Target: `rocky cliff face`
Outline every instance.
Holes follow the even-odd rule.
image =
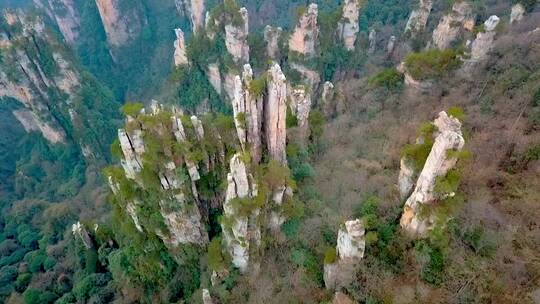
[[[175,29],[176,39],[174,43],[174,62],[175,66],[180,66],[189,64],[188,63],[188,61],[186,53],[186,47],[185,43],[184,34],[182,30],[178,28],[179,29]]]
[[[248,17],[248,12],[246,8],[241,8],[239,11],[239,15],[241,16],[241,20],[238,24],[234,24],[234,22],[229,23],[225,25],[225,43],[227,50],[232,56],[235,63],[240,64],[244,64],[249,62],[249,46],[247,42],[247,37],[249,32]]]
[[[429,208],[438,200],[442,199],[455,194],[449,193],[439,193],[435,191],[435,186],[437,178],[444,177],[456,164],[457,158],[449,153],[452,152],[460,152],[464,145],[464,140],[461,131],[461,124],[459,120],[446,114],[446,112],[440,112],[438,118],[433,122],[437,130],[434,135],[435,139],[434,143],[416,183],[414,191],[406,201],[403,214],[400,221],[401,227],[408,233],[413,236],[424,236],[435,224],[435,217],[429,214]]]
[[[278,58],[279,54],[279,42],[282,32],[282,28],[280,27],[273,27],[268,25],[265,27],[264,34],[264,38],[266,42],[266,49],[267,55],[270,59],[274,59]]]
[[[413,166],[407,158],[402,158],[400,164],[400,170],[398,180],[398,186],[401,200],[408,198],[412,191],[416,180],[416,173]]]
[[[413,37],[420,33],[424,31],[426,25],[433,6],[433,0],[420,0],[418,6],[411,13],[405,28],[405,33],[409,33]]]
[[[308,135],[309,128],[308,121],[309,115],[311,108],[311,97],[309,93],[304,86],[298,86],[294,88],[291,88],[289,94],[290,104],[289,104],[292,114],[296,116],[298,121],[298,126],[300,133],[300,138],[305,139]]]
[[[472,5],[466,1],[459,1],[454,3],[451,13],[442,17],[437,27],[433,32],[432,39],[433,46],[442,49],[450,48],[451,43],[457,39],[459,35],[463,30],[472,31],[475,23],[475,18]]]
[[[258,208],[254,207],[249,212],[245,212],[251,205],[255,205],[251,200],[258,196],[257,185],[255,184],[253,176],[247,174],[246,166],[238,153],[230,159],[230,172],[227,177],[227,189],[225,202],[223,208],[227,220],[222,221],[222,229],[227,248],[232,257],[232,263],[243,272],[247,271],[248,266],[250,245],[257,245],[260,241],[260,228],[256,225],[259,212]]]
[[[336,250],[336,260],[331,263],[324,264],[324,281],[327,289],[339,289],[339,287],[348,285],[354,278],[354,271],[359,261],[363,258],[365,249],[365,230],[363,221],[357,218],[356,220],[346,221],[343,227],[339,229],[338,234]]]
[[[511,11],[510,19],[510,23],[518,22],[519,21],[523,18],[525,13],[525,9],[521,3],[517,3],[512,6]]]
[[[44,25],[40,19],[32,19],[20,12],[5,12],[3,17],[7,25],[0,33],[0,48],[3,52],[4,64],[0,66],[0,97],[11,97],[24,104],[24,109],[16,110],[14,114],[24,127],[27,132],[38,131],[51,143],[65,142],[66,132],[49,109],[51,103],[56,102],[58,107],[63,107],[70,115],[72,120],[76,118],[76,114],[70,106],[80,85],[79,75],[60,53],[54,52],[49,53],[46,59],[45,54],[35,53],[35,51],[46,52],[54,42],[45,29]],[[54,99],[49,95],[51,90],[68,96],[67,100]],[[44,59],[52,61],[52,65],[45,66]]]
[[[204,0],[175,0],[175,3],[178,10],[182,15],[188,16],[191,22],[192,30],[195,33],[199,32],[205,25],[205,5]]]
[[[491,49],[493,45],[494,38],[496,34],[495,29],[500,21],[497,16],[493,15],[488,18],[484,23],[484,27],[485,31],[477,33],[476,39],[472,43],[471,48],[471,52],[470,61],[474,63],[474,62],[478,62],[486,59],[488,54]]]
[[[246,64],[241,78],[236,75],[235,82],[234,97],[232,101],[233,109],[238,137],[244,151],[249,147],[249,151],[254,163],[259,163],[262,156],[262,136],[261,132],[263,115],[263,100],[261,95],[257,96],[257,93],[250,89],[253,79],[253,73],[250,65]]]
[[[338,25],[338,32],[340,36],[344,43],[347,50],[353,50],[356,42],[357,34],[359,31],[359,26],[358,22],[359,18],[359,9],[360,9],[358,0],[345,0],[343,4],[343,9],[342,18]]]
[[[289,50],[296,52],[304,56],[309,57],[316,55],[315,49],[319,30],[317,24],[318,8],[317,4],[312,3],[308,7],[305,13],[300,16],[297,24],[293,32],[290,37],[289,42]]]
[[[372,54],[375,51],[377,39],[377,34],[375,29],[371,29],[368,36],[369,44],[368,53]]]
[[[267,96],[264,105],[264,114],[265,118],[264,122],[265,128],[266,140],[269,156],[283,165],[287,165],[286,152],[286,113],[287,85],[285,76],[282,72],[280,66],[276,63],[274,63],[268,72]]]
[[[107,37],[108,41],[111,46],[118,47],[125,45],[129,41],[139,35],[146,20],[139,15],[140,10],[136,8],[131,8],[128,10],[121,10],[121,2],[126,0],[95,0]],[[140,4],[136,0],[135,4]]]
[[[79,222],[78,222],[72,225],[72,231],[73,235],[81,240],[84,245],[86,249],[90,249],[94,247],[93,242],[86,228]]]
[[[73,0],[34,0],[34,3],[40,8],[44,9],[51,19],[55,20],[64,38],[69,44],[74,45],[79,35],[80,21],[80,15]]]

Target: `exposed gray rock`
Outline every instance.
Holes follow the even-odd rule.
[[[221,76],[218,63],[209,63],[207,69],[207,76],[210,83],[217,93],[220,95],[222,94],[222,89]]]
[[[188,205],[184,195],[181,193],[176,195],[168,201],[161,201],[160,206],[161,214],[168,229],[169,234],[165,234],[162,232],[157,232],[157,233],[169,247],[176,247],[181,244],[189,243],[203,245],[208,243],[208,236],[202,222],[201,216],[197,207]]]
[[[50,17],[56,21],[56,23],[66,42],[72,45],[75,43],[79,36],[80,26],[80,15],[73,0],[34,0],[35,6],[42,8]]]
[[[114,47],[118,47],[124,45],[130,40],[136,37],[141,32],[143,25],[146,21],[140,17],[136,8],[133,8],[126,11],[120,11],[120,0],[95,0],[107,37],[108,42]]]
[[[369,47],[368,51],[369,53],[373,53],[375,51],[376,45],[376,40],[377,38],[375,29],[371,29],[369,33],[368,40],[369,38]]]
[[[432,38],[433,46],[442,49],[450,48],[452,42],[456,40],[461,32],[464,30],[472,31],[474,27],[475,18],[472,5],[467,1],[456,1],[452,8],[452,12],[442,17],[437,27],[433,32]]]
[[[334,102],[334,86],[331,82],[327,81],[326,81],[323,86],[323,90],[321,98],[322,107],[324,115],[327,117],[333,116],[336,110],[336,106]]]
[[[391,56],[394,51],[395,47],[396,36],[391,36],[387,44],[387,49],[386,47],[387,52],[387,56]]]
[[[339,229],[338,234],[336,250],[339,256],[339,260],[359,260],[363,258],[365,249],[365,237],[364,239],[365,229],[362,220],[357,219],[345,222],[345,227]]]
[[[309,128],[308,121],[309,115],[311,108],[311,97],[309,93],[304,86],[298,86],[291,89],[290,96],[290,104],[289,104],[292,114],[296,116],[298,123],[298,127],[300,131],[301,138],[306,138],[308,134]]]
[[[464,145],[464,140],[461,131],[461,124],[459,120],[453,117],[449,116],[443,110],[433,124],[437,127],[434,144],[416,183],[415,189],[411,195],[406,201],[403,214],[400,221],[401,226],[406,232],[412,236],[424,236],[435,224],[435,218],[429,215],[422,214],[422,209],[428,207],[437,200],[454,195],[450,193],[436,193],[434,189],[437,178],[446,175],[448,171],[454,167],[458,159],[448,155],[448,151],[460,151]]]
[[[175,0],[175,2],[177,9],[180,13],[182,15],[189,17],[193,33],[197,33],[202,29],[205,24],[205,5],[204,0]]]
[[[521,3],[517,3],[512,6],[511,11],[510,19],[510,23],[518,22],[519,21],[523,18],[525,13],[525,9]]]
[[[202,298],[203,304],[214,304],[214,302],[211,297],[210,293],[208,289],[203,289],[202,292]]]
[[[489,17],[489,19],[485,21],[484,25],[485,31],[477,34],[476,38],[471,45],[471,49],[470,64],[472,64],[485,60],[493,46],[493,42],[496,34],[494,31],[499,22],[499,18],[494,15]]]
[[[400,163],[400,170],[398,180],[398,186],[400,194],[400,199],[406,199],[411,193],[413,189],[415,181],[416,174],[414,168],[407,159],[403,157]]]
[[[78,222],[72,225],[72,231],[73,235],[78,237],[83,243],[86,248],[89,249],[93,248],[93,242],[86,228],[79,222]]]
[[[301,64],[293,62],[291,62],[289,66],[299,72],[304,80],[305,83],[309,85],[311,89],[313,89],[317,87],[321,80],[319,73],[316,71],[308,68]]]
[[[338,32],[347,50],[353,50],[356,42],[357,34],[359,31],[359,26],[358,22],[359,16],[359,9],[360,9],[358,0],[344,0],[343,7],[342,18],[338,24]]]

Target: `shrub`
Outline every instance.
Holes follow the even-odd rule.
[[[368,82],[371,85],[377,87],[383,87],[389,90],[397,90],[401,88],[404,80],[404,75],[399,72],[396,68],[389,68],[380,72],[376,75],[370,78]]]
[[[21,273],[17,278],[14,286],[16,291],[20,292],[21,293],[26,289],[30,282],[32,278],[32,274],[28,273]]]
[[[324,264],[332,264],[337,261],[337,253],[335,248],[333,247],[327,247],[325,251],[324,258]]]
[[[295,127],[298,126],[298,120],[296,116],[296,115],[293,114],[292,111],[289,106],[287,106],[286,115],[286,127],[289,128]]]
[[[455,107],[450,107],[447,111],[448,114],[453,117],[456,118],[462,122],[464,121],[465,117],[465,113],[463,109],[459,107],[457,107],[453,106]]]
[[[252,96],[257,97],[262,96],[266,90],[267,84],[267,78],[265,73],[258,78],[252,80],[249,84],[249,92]]]
[[[216,237],[211,240],[208,246],[208,264],[210,269],[215,271],[219,271],[227,267],[226,257],[223,255],[221,243],[221,237]]]
[[[456,169],[450,169],[445,176],[437,176],[435,184],[434,191],[439,194],[448,194],[456,192],[459,186],[461,178],[460,172]]]
[[[121,107],[121,111],[126,115],[134,117],[136,117],[144,107],[145,106],[141,103],[136,103],[128,102]]]
[[[441,50],[437,49],[432,49],[424,52],[410,53],[405,59],[405,66],[412,77],[418,80],[434,79],[439,78],[448,72],[455,69],[460,66],[461,62],[458,57],[459,53],[457,51],[450,49]]]
[[[440,248],[430,246],[429,244],[424,241],[419,241],[416,245],[417,258],[422,266],[420,275],[423,280],[428,283],[434,285],[438,285],[442,284],[445,265],[445,258],[443,253]]]
[[[300,221],[298,218],[294,218],[287,221],[281,226],[281,231],[288,237],[286,238],[292,239],[296,237],[300,226]]]
[[[497,248],[494,240],[486,234],[484,227],[478,225],[471,229],[469,229],[464,233],[463,238],[464,242],[470,246],[474,251],[475,253],[479,255],[488,257],[493,255]]]

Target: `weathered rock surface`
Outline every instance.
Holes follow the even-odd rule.
[[[326,117],[330,117],[335,114],[336,108],[334,101],[334,86],[330,81],[326,81],[323,86],[323,91],[321,96],[321,100],[323,112],[324,113]]]
[[[338,32],[347,50],[354,50],[357,34],[359,31],[359,26],[358,22],[359,16],[359,10],[360,8],[358,0],[344,0],[343,7],[342,18],[338,24]]]
[[[318,72],[314,70],[308,68],[301,64],[295,63],[296,62],[291,62],[289,66],[299,72],[302,76],[304,83],[308,84],[312,89],[316,87],[317,87],[321,80],[321,78]]]
[[[339,229],[338,234],[336,250],[339,256],[340,260],[357,260],[362,259],[364,255],[365,245],[365,237],[364,239],[365,229],[362,220],[358,219],[354,220],[345,222],[345,227]]]
[[[283,165],[287,165],[286,152],[286,113],[287,85],[285,76],[282,72],[280,66],[275,62],[268,71],[268,75],[267,94],[264,106],[264,121],[267,147],[270,158],[279,162]]]
[[[377,35],[375,29],[371,29],[369,33],[368,39],[369,41],[369,46],[368,51],[369,53],[373,53],[374,52],[376,47],[376,43]]]
[[[395,47],[396,38],[395,36],[391,36],[387,44],[386,50],[387,56],[391,56],[394,51]]]
[[[289,50],[296,52],[307,57],[311,57],[315,55],[315,48],[319,31],[317,23],[318,9],[317,4],[311,3],[308,7],[306,12],[300,16],[297,24],[293,32],[290,37],[289,42]]]
[[[251,222],[248,217],[240,213],[235,204],[239,200],[253,198],[257,196],[257,187],[252,177],[248,175],[246,167],[239,154],[235,154],[230,161],[230,172],[227,178],[227,189],[225,201],[223,208],[228,224],[222,223],[222,229],[227,248],[232,257],[232,263],[243,272],[247,271],[249,259],[249,249],[253,236],[260,235],[258,226],[249,225]],[[250,216],[258,217],[258,211],[254,211]],[[249,202],[243,204],[249,204]]]
[[[279,42],[282,32],[283,31],[281,27],[273,27],[269,25],[268,24],[265,28],[264,33],[264,38],[266,42],[266,48],[267,56],[271,59],[277,59],[279,55]]]
[[[408,71],[403,61],[397,68],[398,71],[404,74],[404,82],[406,86],[417,90],[421,92],[429,92],[433,86],[433,81],[429,80],[418,80],[414,79],[410,73]]]
[[[202,296],[203,304],[214,304],[214,302],[211,297],[210,293],[208,289],[203,289],[202,292]]]
[[[418,6],[411,13],[407,22],[405,29],[405,33],[410,33],[411,36],[414,37],[419,33],[420,33],[424,30],[431,11],[432,10],[433,2],[432,0],[420,0]]]
[[[499,18],[494,15],[490,16],[488,20],[486,20],[484,24],[485,32],[479,32],[476,37],[471,46],[471,52],[470,61],[473,63],[481,61],[486,59],[489,52],[492,49],[493,45],[494,38],[496,34],[495,29],[499,22]]]
[[[209,63],[207,69],[207,76],[210,83],[217,93],[221,95],[222,93],[222,85],[220,72],[218,63]]]
[[[34,3],[39,7],[45,10],[45,11],[50,17],[56,21],[57,25],[65,40],[67,42],[72,45],[75,43],[79,36],[80,24],[80,15],[73,0],[34,0]]]
[[[182,193],[174,196],[170,202],[160,202],[161,214],[169,231],[169,234],[157,233],[169,247],[175,247],[181,244],[189,243],[203,245],[208,243],[208,236],[204,228],[199,210],[196,206],[187,206],[185,198]],[[176,205],[172,208],[168,206]]]
[[[466,1],[456,1],[452,8],[452,12],[442,17],[437,27],[433,32],[432,39],[434,48],[445,49],[450,47],[452,42],[456,40],[463,29],[470,31],[474,29],[475,18],[472,5]]]
[[[253,74],[250,64],[245,64],[241,80],[240,76],[236,76],[235,81],[235,90],[234,97],[232,101],[233,111],[235,119],[235,123],[239,140],[244,151],[246,150],[246,143],[249,143],[250,152],[253,162],[258,163],[262,155],[262,134],[261,134],[263,110],[263,103],[262,96],[255,96],[250,90],[251,81],[253,80]]]
[[[414,168],[406,158],[402,158],[400,164],[400,170],[398,180],[398,186],[401,199],[406,199],[410,195],[412,190],[413,190],[414,184],[416,180],[415,178],[416,176]]]
[[[127,11],[120,11],[120,2],[123,0],[95,0],[98,8],[99,12],[107,37],[108,41],[112,46],[117,47],[124,45],[130,40],[138,36],[142,29],[143,25],[146,21],[141,18],[138,13],[138,9],[134,8]]]
[[[324,274],[323,276],[326,288],[332,290],[336,290],[341,287],[346,286],[354,279],[354,272],[359,261],[363,258],[365,249],[365,228],[362,220],[357,219],[345,222],[344,227],[340,228],[338,232],[337,245],[336,247],[337,259],[332,263],[324,265]]]
[[[188,63],[184,34],[182,30],[178,28],[179,29],[175,29],[176,39],[174,43],[174,49],[175,47],[174,56],[174,62],[175,66],[180,66],[189,64]]]
[[[93,242],[86,228],[79,222],[78,222],[72,225],[72,231],[73,235],[79,238],[83,243],[86,248],[89,249],[93,248]]]
[[[290,101],[290,107],[292,114],[296,116],[298,122],[298,126],[301,134],[300,133],[301,138],[306,138],[308,134],[309,127],[308,122],[309,115],[311,108],[311,97],[309,93],[304,86],[298,86],[291,89],[291,92],[289,93]]]
[[[353,304],[356,303],[352,301],[348,296],[341,292],[336,292],[332,301],[332,304]]]
[[[177,9],[181,14],[190,17],[191,25],[193,33],[197,33],[204,27],[205,23],[205,5],[204,0],[175,0],[175,2]]]
[[[40,120],[40,119],[34,112],[27,110],[15,110],[12,112],[15,117],[23,126],[26,132],[38,131],[42,134],[45,139],[52,143],[56,143],[63,142],[65,138],[65,135],[63,131],[54,128],[48,124]],[[2,94],[2,90],[0,87],[0,97]]]
[[[525,13],[525,9],[521,3],[516,3],[518,4],[514,4],[511,9],[510,19],[510,23],[518,22],[519,21],[523,18]]]
[[[464,140],[461,131],[461,124],[459,120],[453,117],[449,116],[443,110],[433,124],[437,127],[434,144],[416,183],[415,189],[411,195],[406,201],[403,214],[400,221],[401,227],[408,233],[413,236],[422,236],[433,227],[435,219],[428,215],[421,214],[422,208],[427,208],[436,201],[452,194],[448,194],[436,193],[434,189],[437,178],[446,175],[448,171],[454,167],[458,158],[448,156],[448,151],[460,151],[464,145]]]
[[[239,12],[242,17],[242,25],[235,25],[231,23],[225,25],[225,43],[227,50],[232,56],[235,63],[239,63],[243,64],[249,62],[249,46],[247,41],[247,37],[249,32],[248,17],[248,13],[247,9],[243,7]]]

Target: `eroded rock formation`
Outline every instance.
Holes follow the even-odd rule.
[[[451,13],[443,16],[440,21],[437,27],[433,32],[432,38],[433,46],[442,49],[450,48],[452,42],[456,40],[461,32],[464,30],[472,31],[474,27],[475,18],[472,5],[466,1],[456,1],[453,6]]]
[[[398,186],[401,199],[406,199],[411,193],[413,189],[415,181],[416,181],[415,177],[416,173],[413,166],[407,158],[402,157],[400,164],[400,170],[398,180]]]
[[[282,32],[282,28],[280,27],[273,27],[268,25],[265,27],[264,34],[264,38],[266,42],[266,48],[267,56],[271,59],[277,59],[279,55],[279,43]]]
[[[395,36],[391,36],[387,44],[386,51],[387,56],[391,56],[393,54],[395,47],[396,38]]]
[[[108,42],[115,47],[119,47],[126,44],[130,40],[138,36],[142,29],[143,25],[146,21],[139,14],[139,9],[137,6],[126,11],[120,11],[121,6],[120,2],[125,0],[95,0],[98,8],[99,12],[107,37]]]
[[[209,63],[207,69],[207,77],[210,83],[217,93],[221,95],[222,93],[222,87],[221,76],[218,63]]]
[[[359,16],[359,9],[360,9],[358,0],[345,0],[343,4],[343,9],[342,18],[338,24],[338,32],[347,50],[354,50],[357,34],[359,31],[359,26],[358,22]]]
[[[316,53],[315,49],[319,30],[317,24],[318,8],[317,4],[312,3],[308,7],[305,13],[300,16],[295,28],[289,39],[289,50],[296,52],[302,55],[308,57],[313,57]]]
[[[369,46],[368,51],[369,53],[373,53],[375,50],[376,46],[376,42],[377,36],[376,31],[375,29],[371,29],[369,33],[368,40],[369,38]]]
[[[185,16],[188,16],[190,20],[193,33],[199,32],[205,25],[205,5],[204,0],[175,0],[176,7],[181,14]]]
[[[93,242],[86,228],[79,222],[78,222],[72,225],[72,231],[73,235],[79,238],[87,249],[90,249],[94,247]]]
[[[419,176],[414,190],[405,203],[404,211],[400,221],[400,225],[406,232],[412,236],[424,236],[428,231],[434,227],[436,219],[429,211],[433,204],[437,201],[453,195],[452,193],[439,193],[435,191],[435,186],[437,178],[444,177],[456,164],[457,158],[449,153],[453,151],[460,152],[464,145],[464,141],[461,130],[461,123],[458,119],[448,115],[444,111],[439,113],[438,118],[434,120],[434,124],[437,130],[434,134],[435,139],[431,151]]]
[[[282,72],[280,66],[275,62],[271,67],[268,72],[267,96],[265,101],[264,108],[266,143],[270,158],[277,161],[283,165],[287,165],[286,152],[286,113],[287,85],[285,76]]]
[[[475,63],[486,59],[488,54],[492,47],[494,39],[496,34],[495,29],[499,23],[499,19],[496,15],[491,15],[484,23],[484,31],[477,34],[476,39],[472,43],[471,47],[471,51],[470,62]]]
[[[34,3],[39,7],[45,10],[45,11],[50,17],[56,21],[57,25],[65,40],[67,42],[72,45],[75,43],[79,36],[80,24],[80,15],[73,0],[34,0]]]
[[[188,63],[188,61],[186,53],[186,47],[185,43],[184,34],[182,30],[178,28],[179,29],[175,29],[176,39],[174,43],[174,49],[175,47],[174,56],[174,62],[175,66],[180,66],[189,64]]]
[[[291,88],[291,92],[289,93],[290,101],[290,105],[291,113],[296,116],[298,122],[298,126],[300,131],[300,137],[305,139],[307,137],[309,128],[308,121],[309,115],[311,108],[311,97],[309,93],[304,86],[296,86],[298,87]]]
[[[232,257],[232,263],[244,273],[248,267],[250,244],[260,242],[260,229],[256,224],[256,218],[259,214],[258,210],[251,210],[250,215],[243,214],[242,209],[247,209],[249,204],[254,204],[251,200],[258,196],[257,187],[252,176],[248,174],[245,163],[242,160],[240,154],[235,154],[230,161],[230,172],[227,177],[227,189],[225,201],[223,207],[226,220],[222,221],[222,229],[226,245],[229,252]],[[251,221],[248,217],[252,217]]]
[[[405,29],[405,33],[409,33],[413,38],[419,33],[423,32],[427,23],[430,14],[432,9],[433,4],[433,0],[420,0],[418,6],[414,9],[412,11],[407,22]]]
[[[365,230],[363,220],[359,219],[347,221],[345,221],[344,226],[339,229],[338,234],[336,250],[336,258],[334,262],[324,264],[324,278],[326,289],[336,289],[342,286],[345,286],[354,279],[354,270],[358,262],[363,258],[365,249]]]
[[[510,23],[518,22],[519,21],[523,18],[525,13],[525,9],[521,3],[517,3],[513,5],[511,9],[510,19]]]
[[[227,50],[232,56],[235,63],[239,63],[243,64],[249,62],[249,46],[247,42],[247,37],[249,32],[248,17],[248,13],[247,9],[243,7],[239,11],[241,18],[241,24],[234,24],[234,22],[229,23],[225,25],[225,43]]]

